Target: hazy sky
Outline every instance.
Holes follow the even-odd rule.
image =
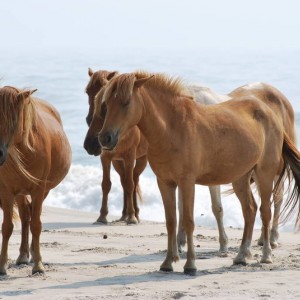
[[[124,47],[128,48],[137,46],[146,47],[205,47],[218,49],[227,48],[265,48],[277,50],[292,48],[300,48],[300,1],[296,0],[198,0],[147,0],[53,0],[49,1],[37,0],[1,0],[0,5],[0,48],[24,48],[37,47],[46,48],[50,46],[61,47],[93,47],[97,48]]]

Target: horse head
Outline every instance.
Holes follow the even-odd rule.
[[[100,91],[102,87],[106,85],[108,81],[112,79],[118,73],[117,71],[111,72],[103,70],[98,71],[94,72],[90,67],[88,70],[88,74],[90,78],[89,82],[86,88],[86,92],[88,96],[89,100],[88,101],[89,105],[89,109],[88,114],[86,118],[87,125],[90,126],[92,120],[94,109],[94,99],[97,93]]]
[[[91,120],[89,126],[89,128],[86,135],[84,143],[84,147],[88,153],[88,154],[97,156],[101,154],[101,147],[98,141],[98,134],[100,131],[103,125],[105,117],[106,112],[106,108],[105,105],[102,105],[102,100],[106,85],[108,81],[104,82],[104,79],[103,82],[104,84],[94,98],[93,103],[93,107]]]
[[[149,76],[142,78],[137,78],[135,74],[131,73],[132,74],[122,74],[112,79],[108,84],[105,90],[102,100],[102,104],[105,108],[106,113],[104,123],[99,135],[99,142],[104,150],[113,150],[122,136],[129,129],[138,124],[143,111],[143,106],[139,97],[139,88],[153,76]]]

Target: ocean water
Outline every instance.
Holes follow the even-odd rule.
[[[300,96],[300,57],[297,50],[278,52],[261,51],[195,49],[191,50],[182,49],[178,50],[164,48],[156,49],[128,49],[124,48],[112,49],[103,48],[99,49],[50,49],[46,52],[33,51],[25,50],[21,52],[11,51],[0,51],[0,86],[10,85],[22,88],[37,88],[36,96],[46,100],[54,105],[60,113],[73,150],[73,162],[69,173],[63,182],[51,192],[45,201],[45,205],[76,209],[86,211],[98,212],[100,207],[101,193],[100,185],[102,177],[101,165],[99,157],[89,156],[82,147],[87,128],[85,118],[88,109],[87,98],[85,90],[89,78],[87,72],[89,66],[94,70],[104,69],[113,71],[128,72],[141,69],[153,72],[164,72],[170,75],[179,76],[187,83],[195,83],[210,87],[220,93],[227,93],[237,87],[247,83],[261,81],[269,83],[281,90],[290,100],[296,112],[296,124],[299,134],[300,120],[300,105],[298,100]],[[164,210],[154,174],[148,165],[140,179],[143,201],[140,205],[140,214],[142,219],[158,221],[164,221]],[[208,187],[196,186],[195,213],[196,225],[216,227],[216,223],[212,213]],[[224,226],[243,227],[243,221],[241,209],[238,199],[233,195],[222,197],[224,212]],[[109,215],[121,216],[123,195],[118,174],[112,170],[112,187],[109,197]],[[293,230],[293,224],[289,223],[281,230]],[[254,227],[259,228],[261,223],[258,215]],[[226,186],[221,190],[227,190]]]

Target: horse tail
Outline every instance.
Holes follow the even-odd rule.
[[[144,202],[143,201],[142,194],[139,184],[137,184],[135,188],[135,191],[139,200],[140,203]]]
[[[275,189],[283,178],[286,173],[288,178],[289,184],[288,189],[290,190],[292,188],[291,192],[280,214],[283,218],[282,222],[286,223],[295,212],[297,203],[299,207],[296,219],[295,227],[299,230],[300,228],[300,154],[292,140],[290,139],[286,133],[284,133],[284,138],[282,150],[282,154],[284,165],[278,180],[275,186]],[[294,180],[292,183],[292,178]]]

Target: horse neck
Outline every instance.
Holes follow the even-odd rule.
[[[183,113],[182,106],[184,101],[177,96],[167,94],[159,91],[147,89],[146,87],[140,89],[141,97],[143,104],[143,113],[141,118],[138,124],[137,124],[142,133],[146,138],[149,144],[149,149],[156,149],[158,145],[160,149],[164,145],[171,145],[168,142],[169,139],[171,143],[171,138],[170,131],[171,133],[176,119],[181,119]]]

